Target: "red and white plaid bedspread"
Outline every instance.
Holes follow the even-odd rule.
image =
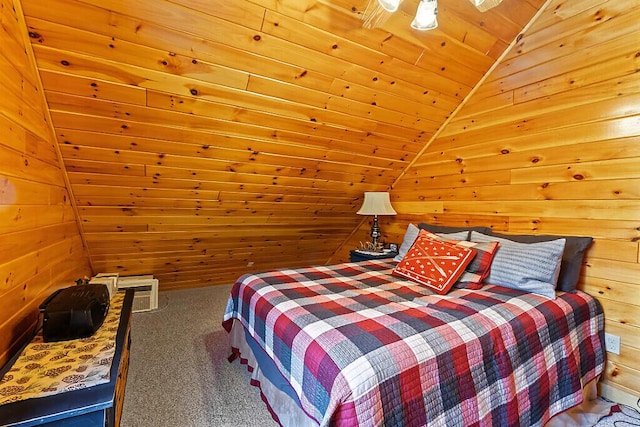
[[[298,396],[304,411],[321,425],[356,426],[541,426],[554,415],[581,402],[581,387],[604,370],[603,311],[596,300],[583,292],[560,293],[556,300],[495,286],[486,286],[480,290],[454,290],[444,296],[439,296],[414,283],[390,275],[395,264],[383,260],[277,271],[243,276],[233,286],[222,324],[229,330],[235,317],[275,362]]]

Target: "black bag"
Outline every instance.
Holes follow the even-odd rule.
[[[101,326],[108,312],[110,299],[107,286],[103,284],[73,286],[56,291],[40,305],[40,310],[43,315],[42,333],[44,342],[55,342],[90,337]]]

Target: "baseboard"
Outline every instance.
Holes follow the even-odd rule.
[[[599,391],[600,396],[615,402],[629,406],[637,410],[640,410],[640,397],[636,395],[632,394],[631,390],[627,391],[617,387],[613,386],[601,381],[598,385]]]

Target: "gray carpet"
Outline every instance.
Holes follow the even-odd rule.
[[[230,286],[219,286],[160,293],[159,310],[147,313],[134,313],[133,318],[130,366],[121,427],[208,427],[269,427],[276,426],[260,397],[258,389],[249,384],[249,375],[245,365],[227,362],[229,350],[227,333],[220,326]],[[623,411],[601,420],[596,427],[623,427],[640,426],[640,413],[628,407],[622,407]]]
[[[227,360],[229,349],[227,333],[220,326],[230,286],[222,286],[177,291],[161,292],[159,299],[159,310],[147,313],[133,313],[130,366],[121,426],[130,427],[247,426],[276,426],[260,397],[258,389],[250,385],[246,365],[240,365],[237,361],[231,364]]]

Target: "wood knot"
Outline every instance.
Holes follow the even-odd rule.
[[[583,180],[584,178],[584,176],[580,174],[577,174],[573,175],[573,177],[575,180]]]
[[[254,35],[253,39],[256,41],[260,41],[261,40],[261,36],[259,35]]]

